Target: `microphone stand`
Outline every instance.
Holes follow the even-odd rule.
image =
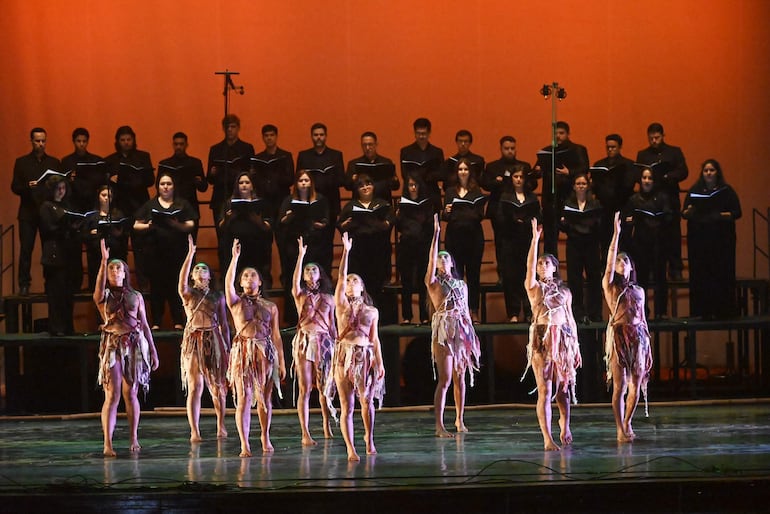
[[[540,91],[545,100],[551,99],[551,165],[550,169],[551,185],[551,193],[552,197],[551,201],[554,217],[554,223],[553,227],[548,227],[549,233],[552,229],[555,234],[556,244],[558,248],[558,201],[556,193],[556,175],[555,160],[556,150],[558,145],[556,140],[557,120],[557,100],[561,101],[566,97],[566,93],[565,89],[559,86],[558,82],[554,82],[550,85],[545,83]],[[553,248],[555,253],[557,248]]]
[[[244,87],[235,85],[232,79],[232,75],[239,75],[239,72],[230,71],[227,69],[224,71],[215,72],[215,75],[222,75],[224,78],[224,87],[223,91],[224,101],[224,116],[227,116],[229,112],[229,95],[231,91],[235,91],[242,96],[245,92]]]

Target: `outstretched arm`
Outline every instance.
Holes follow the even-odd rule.
[[[179,295],[184,300],[185,296],[189,294],[188,281],[193,259],[196,249],[193,239],[191,234],[188,234],[188,252],[180,270],[178,288]]]
[[[608,248],[606,267],[602,282],[602,287],[606,294],[614,277],[618,249],[619,239],[621,228],[620,213],[616,212],[614,216],[614,232]]]
[[[225,296],[228,307],[231,307],[239,301],[235,286],[235,276],[238,262],[241,250],[241,246],[238,239],[233,239],[232,254],[230,263],[225,276]]]
[[[146,318],[146,311],[144,299],[140,293],[136,293],[138,298],[138,302],[137,317],[140,323],[141,329],[148,343],[150,354],[151,364],[151,368],[154,372],[159,366],[159,359],[153,337]]]
[[[527,267],[525,281],[525,288],[528,290],[535,288],[537,284],[537,272],[536,268],[537,262],[537,252],[540,238],[542,231],[542,227],[538,226],[538,221],[535,217],[531,219],[532,233],[531,242],[527,258]]]
[[[378,333],[379,315],[378,311],[372,323],[370,331],[370,340],[372,344],[374,353],[374,367],[377,378],[381,380],[385,376],[385,371],[380,341]]]
[[[424,281],[427,287],[428,286],[436,281],[436,273],[440,235],[440,223],[438,214],[434,214],[434,229],[433,236],[429,253],[429,260]]]
[[[96,304],[100,306],[103,301],[106,287],[107,263],[109,259],[109,250],[104,239],[100,239],[101,258],[101,262],[98,273],[93,294],[93,299]]]
[[[298,300],[301,292],[301,287],[303,263],[307,250],[307,245],[305,245],[302,237],[300,236],[297,241],[298,247],[298,256],[294,271],[292,285],[292,292],[295,302]]]
[[[278,359],[280,380],[283,381],[286,377],[286,369],[283,346],[279,323],[279,313],[276,305],[271,306],[272,328],[272,340],[276,348],[276,352]]]
[[[335,290],[335,303],[339,306],[345,301],[345,284],[348,273],[348,261],[349,253],[352,247],[352,240],[347,232],[344,232],[342,236],[343,251],[342,252],[338,273],[338,278]]]

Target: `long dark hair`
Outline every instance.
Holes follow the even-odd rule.
[[[311,261],[304,264],[303,269],[303,274],[306,267],[313,265],[317,267],[319,271],[319,289],[321,293],[328,294],[333,294],[333,285],[331,279],[320,264]],[[304,279],[301,282],[300,287],[302,291],[308,291],[308,287]]]
[[[624,276],[616,272],[615,271],[614,275],[612,279],[612,284],[618,287],[624,287],[627,285],[637,285],[637,279],[636,266],[631,256],[626,252],[619,252],[616,257],[616,259],[623,258],[627,258],[629,263],[631,267],[631,271],[627,283]]]
[[[239,189],[238,185],[241,177],[245,176],[248,177],[252,185],[252,195],[251,199],[258,198],[257,189],[257,185],[253,175],[247,171],[242,171],[237,175],[235,179],[231,198],[239,199],[240,197]]]

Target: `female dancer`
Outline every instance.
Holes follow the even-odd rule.
[[[605,360],[607,367],[607,379],[613,381],[612,407],[616,425],[618,442],[631,442],[635,437],[631,422],[638,403],[640,390],[645,398],[645,414],[647,414],[646,400],[649,375],[653,362],[649,332],[645,315],[645,290],[636,284],[636,272],[629,256],[624,253],[618,254],[618,242],[621,230],[620,215],[616,212],[614,220],[614,232],[609,246],[606,269],[602,282],[606,302],[610,310],[610,319],[606,333],[605,348]]]
[[[188,252],[179,274],[179,294],[182,300],[187,317],[181,348],[181,373],[183,390],[187,390],[187,415],[191,430],[190,441],[194,443],[202,441],[199,428],[200,408],[204,382],[208,387],[217,418],[217,438],[227,438],[224,419],[227,389],[226,375],[228,364],[230,336],[224,297],[221,293],[210,288],[211,272],[207,264],[200,262],[191,269],[193,257],[196,250],[192,235],[188,235]]]
[[[299,400],[297,410],[302,432],[302,446],[315,446],[308,427],[310,394],[314,385],[318,391],[323,420],[324,435],[327,439],[333,436],[329,417],[335,414],[330,408],[331,398],[327,399],[327,395],[334,396],[334,381],[332,371],[334,344],[337,334],[334,316],[334,299],[331,294],[331,281],[317,263],[310,262],[303,267],[302,263],[308,249],[301,236],[298,240],[298,255],[293,276],[292,293],[299,317],[296,334],[292,342],[292,352],[294,368],[299,385]]]
[[[262,282],[257,270],[251,267],[243,268],[239,279],[244,294],[238,295],[235,285],[235,277],[241,250],[240,242],[235,238],[232,248],[232,257],[226,275],[226,301],[231,313],[237,332],[232,342],[227,379],[233,389],[236,408],[236,421],[241,443],[240,457],[248,457],[252,455],[249,440],[251,417],[250,407],[258,406],[263,453],[273,452],[273,448],[269,436],[272,411],[271,396],[275,386],[281,398],[280,381],[285,378],[286,372],[277,306],[261,297]]]
[[[463,281],[455,276],[454,260],[447,251],[438,252],[440,229],[440,223],[437,213],[434,217],[434,231],[430,249],[428,268],[424,279],[428,294],[435,310],[432,320],[432,338],[431,347],[432,359],[438,371],[438,381],[434,394],[435,428],[435,436],[443,438],[454,437],[445,428],[443,420],[445,397],[451,381],[454,385],[453,389],[456,414],[455,426],[458,432],[468,432],[464,422],[465,390],[465,372],[469,373],[471,386],[473,386],[473,373],[479,369],[480,343],[474,330],[468,307],[467,297],[468,287]]]
[[[560,439],[563,445],[569,445],[573,442],[570,427],[570,395],[575,402],[576,368],[582,364],[575,321],[572,314],[572,296],[570,291],[562,282],[558,274],[558,261],[552,254],[544,254],[537,258],[537,251],[542,229],[533,217],[531,221],[532,237],[528,255],[525,284],[533,315],[527,352],[527,370],[531,366],[536,379],[538,396],[536,412],[546,451],[561,450],[551,436],[551,400],[555,388],[555,398],[560,414]]]
[[[346,232],[342,236],[343,249],[339,269],[339,277],[335,291],[335,313],[340,332],[334,358],[334,376],[340,399],[342,414],[341,428],[349,462],[360,460],[354,446],[353,413],[356,395],[358,396],[364,428],[364,439],[368,456],[377,453],[373,438],[375,412],[373,403],[376,398],[381,406],[384,393],[384,379],[385,373],[378,331],[379,312],[373,305],[361,277],[355,274],[348,274],[348,259],[353,242]]]
[[[145,393],[149,390],[150,372],[158,368],[159,362],[155,345],[147,323],[143,297],[129,285],[128,266],[124,261],[115,259],[109,261],[109,251],[103,239],[101,243],[102,258],[93,298],[102,315],[104,324],[100,341],[98,382],[103,388],[106,397],[100,414],[104,438],[103,455],[110,457],[117,455],[111,445],[121,390],[125,403],[130,432],[129,451],[138,452],[141,447],[138,441],[138,428],[140,413],[138,390],[140,385]]]

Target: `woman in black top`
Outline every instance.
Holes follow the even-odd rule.
[[[602,298],[601,281],[602,277],[601,262],[601,221],[603,214],[602,206],[591,191],[587,174],[580,171],[573,179],[573,192],[565,202],[561,218],[560,229],[567,234],[566,253],[568,284],[573,296],[572,306],[574,318],[584,323],[601,320],[602,306]],[[584,289],[587,282],[588,297],[584,301]]]
[[[646,291],[650,285],[650,275],[652,271],[655,286],[654,290],[655,304],[654,312],[657,319],[666,317],[668,301],[667,297],[666,262],[662,244],[662,233],[671,222],[670,202],[665,192],[658,190],[651,169],[647,168],[642,171],[640,182],[640,191],[631,196],[624,211],[624,222],[630,226],[631,239],[629,244],[632,256],[636,266],[638,284]],[[645,305],[646,313],[650,309]]]
[[[78,232],[84,220],[82,216],[74,213],[68,209],[69,182],[62,177],[56,176],[47,180],[48,198],[40,207],[40,234],[42,245],[41,262],[43,269],[48,306],[49,332],[53,335],[73,334],[73,295],[80,286],[82,270],[80,238]]]
[[[503,182],[503,189],[498,203],[495,227],[499,244],[498,254],[501,261],[498,266],[501,271],[506,312],[509,322],[516,323],[531,319],[531,308],[524,286],[527,268],[527,255],[532,236],[531,219],[541,220],[541,208],[537,196],[527,187],[527,177],[523,165],[517,165],[512,169],[511,180]]]
[[[428,324],[430,320],[427,308],[427,293],[423,278],[426,273],[433,230],[433,222],[434,206],[424,184],[416,174],[409,174],[396,213],[396,228],[399,235],[397,245],[396,266],[402,283],[401,302],[402,325],[411,323],[413,315],[412,304],[413,293],[418,292],[420,324]]]
[[[732,187],[725,183],[721,167],[715,159],[707,159],[701,167],[701,176],[689,191],[684,201],[683,218],[687,219],[687,239],[689,266],[690,294],[690,315],[707,318],[726,317],[735,314],[734,292],[736,269],[736,242],[735,221],[741,217],[742,213],[738,196]]]
[[[94,290],[96,279],[101,263],[101,255],[100,240],[104,239],[109,250],[111,259],[119,259],[127,262],[128,244],[128,234],[131,224],[130,220],[118,209],[113,204],[113,194],[112,187],[108,185],[101,185],[97,190],[95,210],[88,215],[84,225],[83,238],[86,244],[89,284],[89,290]]]
[[[198,218],[194,210],[186,200],[175,197],[173,178],[169,174],[160,173],[156,186],[158,192],[156,197],[145,203],[135,214],[134,231],[145,234],[145,251],[148,258],[151,291],[150,296],[153,330],[159,329],[164,314],[166,301],[169,305],[174,329],[183,330],[185,322],[185,315],[178,291],[177,277],[187,252],[187,235],[193,231]]]
[[[365,174],[360,174],[357,179],[358,199],[352,200],[343,207],[339,217],[338,227],[341,233],[347,232],[356,243],[355,248],[351,250],[349,258],[350,273],[355,273],[361,276],[377,306],[382,306],[382,288],[391,275],[391,255],[392,251],[390,237],[391,229],[395,221],[390,202],[373,196],[374,188],[371,178]]]
[[[484,236],[481,222],[485,215],[486,197],[481,192],[476,178],[471,173],[471,162],[464,158],[458,160],[456,169],[457,177],[457,186],[447,189],[442,217],[447,223],[444,245],[454,258],[456,271],[467,281],[469,291],[468,300],[472,318],[475,323],[479,322],[478,312],[480,297],[480,271],[484,248]]]
[[[236,178],[232,197],[225,202],[223,215],[220,224],[221,233],[222,255],[228,255],[228,260],[222,264],[226,268],[229,264],[229,251],[235,238],[241,242],[241,256],[236,274],[240,273],[244,267],[253,267],[258,270],[262,278],[263,289],[270,289],[272,285],[271,267],[272,259],[272,243],[273,239],[271,214],[272,208],[266,198],[261,198],[255,188],[253,177],[249,172],[240,172]]]

